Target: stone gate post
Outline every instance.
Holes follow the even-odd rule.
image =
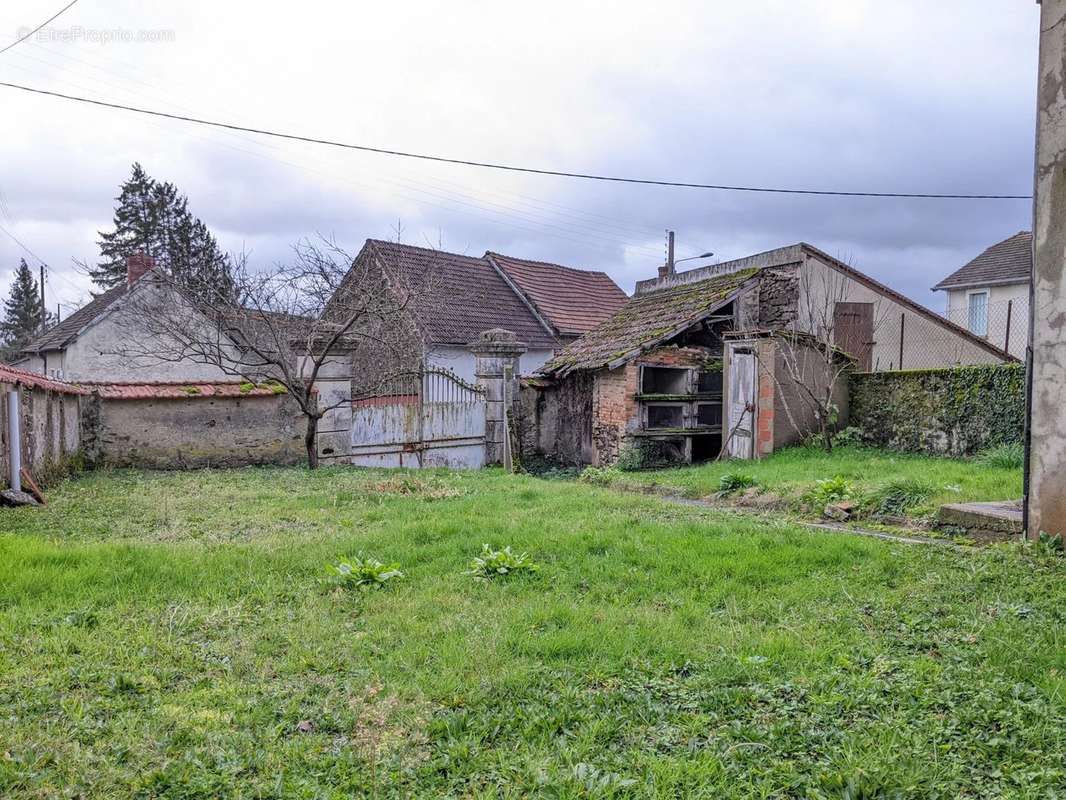
[[[511,419],[519,391],[520,357],[528,348],[517,340],[514,333],[501,329],[492,329],[484,332],[468,346],[475,357],[475,375],[477,385],[485,391],[486,401],[486,464],[510,464],[510,458],[507,420]]]
[[[317,400],[319,408],[328,410],[318,423],[318,455],[323,464],[348,461],[351,449],[352,408],[351,404],[352,382],[352,367],[349,353],[339,352],[323,362],[314,384],[318,394]]]

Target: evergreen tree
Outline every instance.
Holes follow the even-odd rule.
[[[22,259],[16,273],[8,297],[4,302],[4,316],[0,323],[0,343],[4,360],[9,360],[24,348],[41,330],[42,326],[39,285],[26,261]]]
[[[130,178],[122,185],[114,217],[114,231],[100,233],[101,262],[89,271],[95,283],[105,288],[114,287],[126,279],[126,256],[143,251],[155,260],[156,268],[164,270],[194,294],[210,290],[213,297],[220,290],[230,295],[233,284],[230,260],[220,249],[204,223],[189,212],[187,198],[170,182],[161,183],[148,176],[141,166],[135,162]]]
[[[89,270],[93,282],[107,290],[126,280],[126,257],[142,251],[158,260],[161,256],[158,238],[158,209],[155,199],[155,182],[143,169],[139,163],[133,163],[131,177],[122,184],[113,219],[115,230],[108,232],[99,232],[101,259],[95,267]]]

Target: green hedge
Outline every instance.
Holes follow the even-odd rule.
[[[854,374],[850,379],[850,425],[860,428],[867,443],[896,450],[965,456],[995,445],[1022,441],[1025,415],[1025,370],[1020,363],[938,369]]]

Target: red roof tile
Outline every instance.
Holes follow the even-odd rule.
[[[625,304],[629,297],[606,273],[582,270],[551,263],[517,258],[487,251],[486,258],[494,263],[532,304],[539,315],[555,328],[558,335],[564,337],[578,336],[591,330],[607,319]]]
[[[172,399],[195,399],[200,398],[272,396],[284,392],[269,386],[253,386],[249,383],[233,382],[143,382],[141,383],[85,383],[83,387],[99,394],[101,398],[111,400]]]
[[[5,364],[0,363],[0,384],[18,385],[43,389],[68,394],[88,394],[86,390],[78,386],[49,378],[43,375],[31,372]]]
[[[519,340],[531,349],[554,349],[559,343],[486,259],[392,242],[368,239],[363,249],[377,256],[389,271],[428,289],[414,298],[414,310],[418,321],[433,344],[466,345],[483,332],[495,328],[504,328],[516,334]]]

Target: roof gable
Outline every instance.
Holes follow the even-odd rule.
[[[952,273],[934,286],[932,290],[947,290],[957,288],[966,288],[999,284],[1027,283],[1031,280],[1032,266],[1032,233],[1027,231],[1022,231],[988,248],[975,258],[959,269]]]
[[[593,329],[622,307],[629,298],[606,273],[582,270],[551,263],[513,257],[489,251],[484,257],[495,265],[532,306],[536,313],[552,327],[558,336],[565,337],[579,336]]]
[[[127,293],[127,285],[124,281],[122,284],[93,297],[91,301],[77,310],[32,341],[23,349],[27,352],[38,352],[63,349],[76,339],[84,329],[93,323],[117,301]]]
[[[566,347],[560,354],[542,368],[541,373],[563,375],[574,371],[613,368],[670,339],[727,304],[759,272],[755,267],[716,276],[698,281],[635,295],[625,305],[597,327]]]

